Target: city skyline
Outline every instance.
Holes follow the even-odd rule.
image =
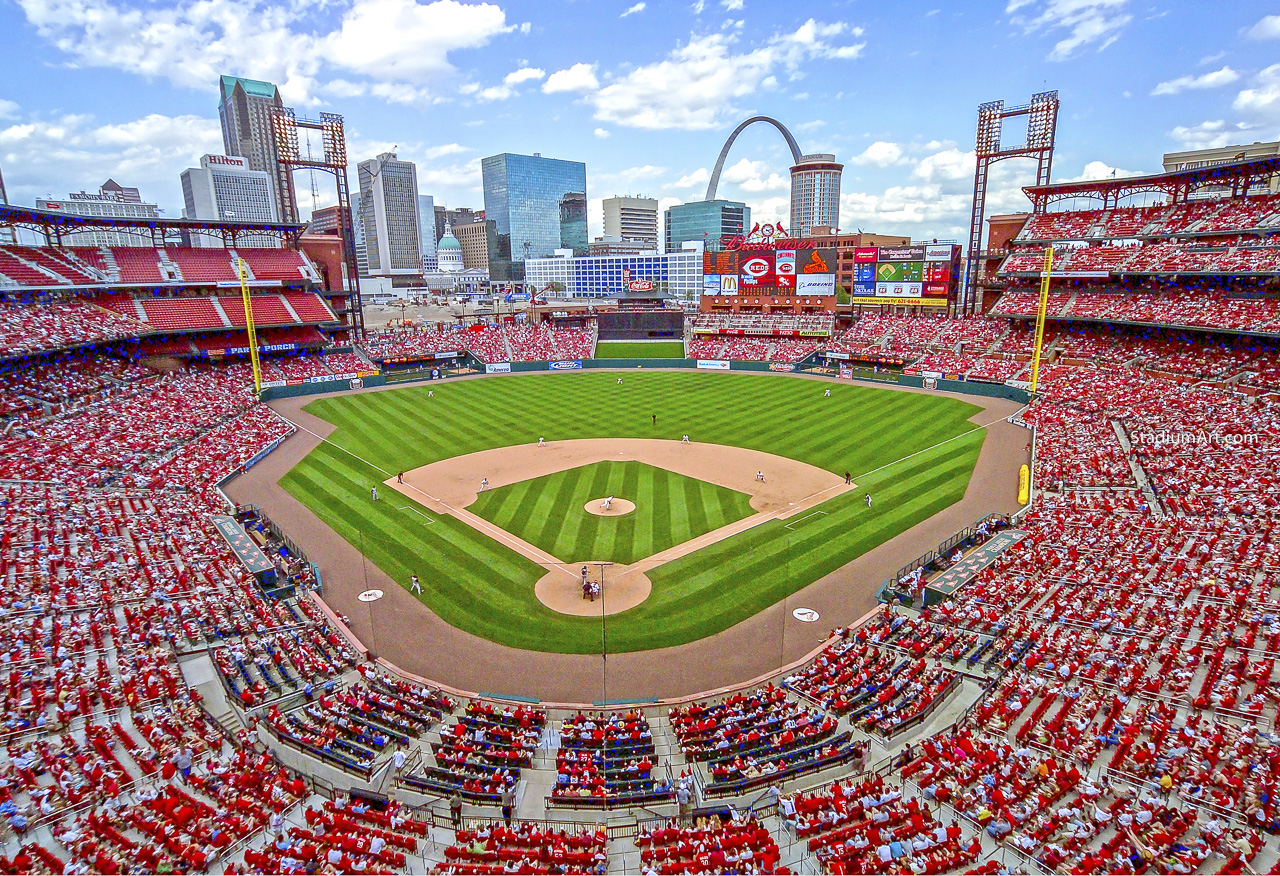
[[[47,0],[22,0],[0,7],[17,72],[0,87],[0,162],[14,203],[92,186],[108,177],[126,180],[175,217],[181,210],[180,172],[206,153],[222,152],[217,115],[217,78],[223,74],[274,82],[302,116],[334,111],[347,117],[352,165],[394,149],[419,167],[421,191],[443,206],[482,208],[479,158],[503,152],[547,155],[587,164],[589,238],[602,234],[601,200],[614,195],[651,195],[665,207],[700,199],[717,151],[731,127],[754,113],[773,115],[793,130],[805,153],[829,152],[845,165],[840,227],[945,239],[962,237],[971,196],[974,115],[981,100],[1023,101],[1036,91],[1057,88],[1063,102],[1053,180],[1157,170],[1164,151],[1275,139],[1280,123],[1280,18],[1264,3],[1248,2],[1212,9],[1188,3],[1145,6],[1131,0],[1015,0],[936,7],[921,3],[876,10],[843,3],[811,4],[800,13],[750,0],[706,0],[690,3],[486,3],[349,0],[311,12],[267,2],[217,0],[202,17],[183,1],[159,11],[124,0],[88,0],[75,8]],[[751,129],[738,139],[727,164],[719,196],[748,203],[757,221],[787,220],[789,155],[775,131]],[[996,175],[987,214],[1026,206],[1018,189],[1029,175],[1015,163]],[[1169,51],[1190,33],[1197,34],[1195,51]],[[311,211],[306,184],[298,183],[304,216]]]

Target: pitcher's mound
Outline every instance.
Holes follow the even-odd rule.
[[[644,602],[651,593],[652,585],[645,572],[615,566],[607,566],[603,588],[603,603],[598,595],[594,601],[584,598],[581,577],[562,568],[554,568],[537,581],[534,593],[539,601],[553,610],[564,614],[590,617],[623,612]],[[600,581],[600,566],[588,564],[588,578],[595,583]],[[568,564],[571,569],[579,569],[579,564]]]
[[[630,513],[635,510],[636,506],[633,502],[625,499],[614,497],[608,509],[604,508],[605,497],[594,499],[585,504],[584,509],[588,512],[598,516],[611,517],[620,516]]]

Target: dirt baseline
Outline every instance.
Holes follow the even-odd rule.
[[[615,614],[637,606],[650,596],[649,570],[770,520],[788,517],[857,487],[837,475],[806,463],[758,451],[720,445],[657,439],[577,439],[568,441],[508,446],[450,458],[387,479],[383,483],[435,513],[449,514],[548,569],[535,586],[535,596],[554,611],[578,616]],[[603,582],[604,598],[598,605],[582,599],[580,565],[592,559],[556,557],[465,509],[478,498],[478,487],[486,482],[491,489],[598,462],[619,460],[637,461],[748,494],[757,513],[617,569]],[[635,504],[616,498],[617,508],[613,514],[629,513]],[[585,510],[598,514],[599,500],[591,500]]]

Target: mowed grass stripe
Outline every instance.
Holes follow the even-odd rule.
[[[858,493],[823,502],[821,514],[787,531],[780,520],[758,527],[651,571],[655,591],[647,602],[625,614],[610,628],[611,649],[634,650],[678,644],[716,632],[765,608],[962,497],[982,442],[982,430],[933,448],[972,429],[975,407],[953,398],[888,391],[875,387],[780,378],[773,375],[628,372],[621,387],[612,373],[546,374],[433,384],[362,395],[317,399],[306,409],[337,426],[330,440],[359,458],[323,443],[280,482],[354,546],[363,532],[368,559],[407,587],[409,573],[421,576],[425,601],[445,620],[469,632],[517,647],[588,654],[598,648],[598,624],[553,613],[535,600],[532,586],[544,570],[490,537],[446,516],[430,526],[392,501],[371,502],[368,490],[391,474],[465,453],[517,443],[599,437],[681,438],[757,449],[862,478]],[[611,493],[625,497],[626,472],[584,478],[567,508],[561,484],[512,486],[485,493],[471,510],[487,503],[490,520],[507,530],[534,529],[572,558],[629,562],[751,513],[746,494],[716,493],[659,471],[635,482],[635,496],[649,496],[650,514],[607,519],[585,514],[583,503]],[[876,497],[870,512],[861,505],[863,491]]]

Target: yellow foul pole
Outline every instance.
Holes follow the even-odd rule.
[[[252,309],[251,297],[248,284],[248,265],[242,257],[238,262],[238,270],[242,294],[242,298],[246,323],[255,393],[261,393],[261,372],[256,331]]]
[[[1053,256],[1053,247],[1048,247],[1045,252],[1044,268],[1041,275],[1040,296],[1036,323],[1031,373],[1030,390],[1033,395],[1037,390],[1045,324],[1047,315],[1047,306],[1050,283],[1050,278]]]

